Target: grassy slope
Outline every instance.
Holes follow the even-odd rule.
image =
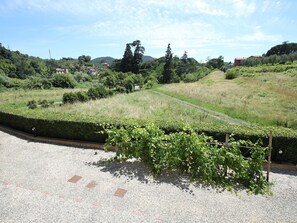
[[[193,124],[208,123],[215,123],[219,124],[226,123],[226,121],[215,118],[209,115],[204,111],[183,103],[173,98],[150,91],[142,91],[131,94],[122,94],[114,96],[111,98],[104,99],[82,103],[71,104],[60,106],[57,105],[53,107],[46,108],[39,108],[35,110],[31,110],[26,107],[27,102],[33,99],[37,101],[45,99],[49,101],[61,102],[63,93],[68,92],[82,90],[87,90],[85,89],[54,89],[52,90],[35,90],[31,91],[17,90],[12,90],[1,93],[0,104],[0,110],[17,114],[25,113],[31,116],[35,114],[36,117],[46,117],[51,119],[62,114],[69,116],[79,117],[82,120],[99,120],[103,117],[112,118],[132,118],[150,121],[156,120],[163,120],[168,122],[184,124],[189,123]]]
[[[218,71],[212,73],[198,82],[185,84],[174,84],[159,86],[156,90],[183,100],[218,111],[243,120],[264,125],[280,125],[297,128],[297,70],[281,72],[273,72],[257,73],[249,76],[237,78],[233,80],[226,80],[223,73]]]
[[[35,99],[36,101],[46,99],[50,101],[61,101],[64,92],[76,91],[85,89],[64,89],[42,90],[27,91],[21,90],[13,90],[1,92],[0,103],[0,110],[13,112],[17,114],[24,112],[35,114],[41,117],[45,116],[53,118],[58,114],[65,114],[69,116],[78,117],[83,120],[96,120],[103,117],[120,118],[133,118],[147,120],[164,120],[173,123],[190,123],[196,125],[202,123],[208,123],[223,124],[230,123],[242,125],[244,122],[240,123],[216,113],[211,111],[224,113],[232,117],[237,118],[253,123],[265,125],[282,125],[292,127],[296,129],[297,123],[296,119],[297,115],[297,69],[289,70],[281,72],[255,72],[255,68],[251,68],[248,74],[249,68],[244,68],[248,75],[242,76],[233,80],[226,80],[222,72],[217,71],[200,80],[199,82],[174,84],[160,86],[150,91],[142,91],[131,94],[127,94],[117,95],[111,98],[83,103],[52,107],[45,109],[40,108],[34,111],[28,111],[26,104],[29,100]],[[163,95],[158,93],[162,91]]]

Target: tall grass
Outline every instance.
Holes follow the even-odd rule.
[[[225,113],[233,117],[239,118],[247,121],[263,125],[279,125],[287,127],[297,128],[297,79],[297,69],[295,70],[280,72],[272,72],[259,73],[255,76],[243,77],[239,77],[233,80],[222,80],[223,73],[216,73],[216,76],[208,77],[198,82],[187,84],[173,84],[160,86],[157,90],[175,97],[213,109],[217,111]],[[212,80],[210,85],[210,80]]]
[[[187,123],[196,124],[208,122],[209,123],[225,123],[210,116],[205,112],[199,110],[170,98],[155,93],[150,91],[142,91],[131,94],[122,94],[114,96],[113,97],[94,101],[90,101],[86,103],[78,103],[71,105],[65,105],[60,107],[48,108],[48,112],[61,112],[73,114],[80,114],[97,117],[128,118],[133,118],[147,120],[161,120],[171,122]]]

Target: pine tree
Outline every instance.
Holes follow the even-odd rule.
[[[166,52],[165,57],[165,62],[163,71],[162,76],[161,82],[164,83],[172,83],[173,81],[174,74],[173,67],[172,59],[173,55],[171,51],[170,44],[169,42]]]
[[[126,47],[123,57],[121,61],[120,67],[120,71],[125,72],[130,72],[132,69],[133,58],[133,54],[131,50],[131,45],[132,44],[128,43],[127,42]]]
[[[131,70],[132,72],[137,74],[138,73],[139,73],[141,62],[142,64],[142,59],[145,49],[141,44],[140,40],[138,40],[134,41],[131,45],[134,47],[135,47],[133,58],[132,65],[132,70]]]

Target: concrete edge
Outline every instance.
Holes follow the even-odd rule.
[[[26,140],[28,141],[44,143],[67,146],[72,147],[76,147],[84,149],[97,149],[110,151],[114,151],[117,149],[114,147],[105,148],[105,144],[101,143],[92,142],[76,140],[61,139],[57,138],[52,138],[39,136],[35,136],[31,134],[8,127],[0,124],[0,130],[7,133]]]

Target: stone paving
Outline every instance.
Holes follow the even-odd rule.
[[[274,184],[272,198],[259,195],[249,195],[244,191],[240,191],[236,194],[225,191],[220,191],[194,184],[174,173],[165,173],[158,179],[153,178],[145,166],[138,162],[116,163],[108,163],[100,160],[114,156],[114,152],[106,152],[101,150],[85,149],[32,142],[24,140],[0,131],[0,222],[262,222],[297,222],[297,181],[296,172],[271,172],[271,179]]]

